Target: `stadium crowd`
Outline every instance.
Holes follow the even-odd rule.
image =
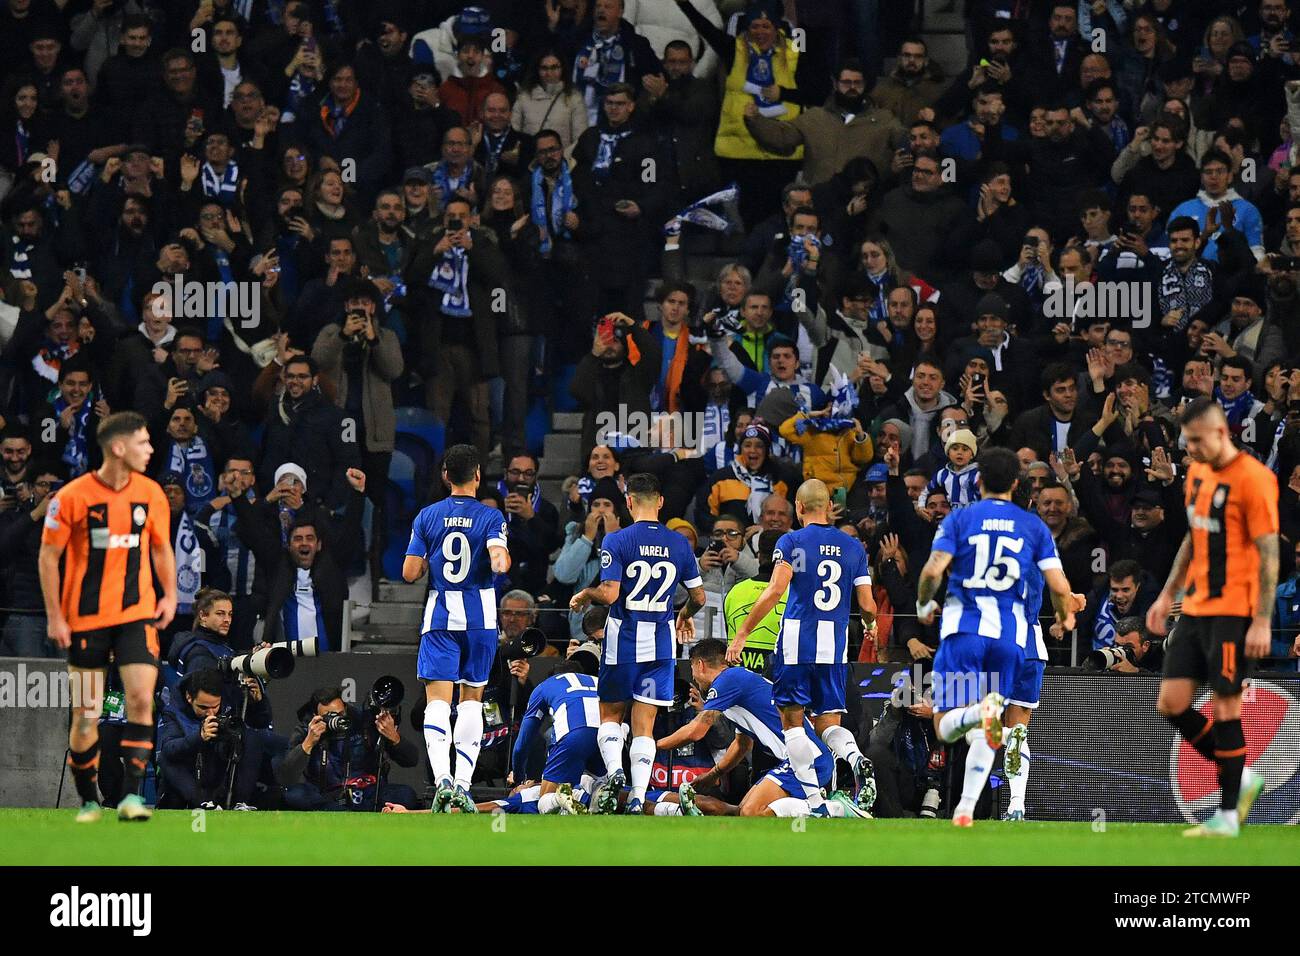
[[[50,493],[98,464],[97,421],[130,408],[151,422],[152,469],[170,502],[182,607],[172,633],[189,633],[201,586],[232,596],[229,645],[247,649],[261,620],[268,640],[314,637],[338,650],[349,577],[381,578],[387,544],[410,533],[402,490],[389,476],[399,432],[417,420],[474,445],[491,465],[479,495],[506,513],[512,569],[499,579],[505,638],[537,621],[560,649],[591,636],[581,616],[556,610],[598,576],[600,538],[628,522],[622,476],[652,471],[665,488],[664,519],[694,544],[717,625],[770,571],[774,535],[793,525],[792,491],[813,476],[833,490],[838,524],[868,548],[880,618],[852,647],[858,661],[931,659],[939,632],[915,619],[916,583],[938,520],[975,500],[980,450],[1008,446],[1024,463],[1026,501],[1051,528],[1073,589],[1090,597],[1076,634],[1050,634],[1052,663],[1069,664],[1117,643],[1136,648],[1118,669],[1159,669],[1142,623],[1186,529],[1177,412],[1195,396],[1214,395],[1242,446],[1279,474],[1283,536],[1300,544],[1300,161],[1300,79],[1289,0],[968,0],[969,64],[946,77],[912,28],[912,3],[865,0],[311,0],[4,0],[0,7],[0,453],[0,552],[7,612],[0,655],[50,656],[35,561]],[[582,411],[581,466],[550,501],[543,493],[533,409]],[[1274,666],[1295,669],[1300,655],[1300,555],[1287,548],[1275,615]],[[410,495],[418,506],[445,494],[431,466]],[[500,667],[504,687],[527,663]]]

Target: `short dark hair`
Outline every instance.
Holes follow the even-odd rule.
[[[331,685],[318,688],[313,692],[309,702],[310,706],[311,716],[315,716],[315,709],[319,706],[330,703],[334,700],[343,700],[343,688],[338,685]]]
[[[534,137],[534,147],[543,138],[553,138],[563,146],[563,139],[559,133],[555,130],[550,128],[545,128],[538,131]]]
[[[1254,366],[1249,360],[1239,355],[1235,355],[1223,359],[1220,365],[1220,375],[1225,368],[1235,368],[1240,370],[1244,373],[1246,380],[1253,380],[1254,376]]]
[[[980,471],[980,480],[985,491],[991,494],[1003,494],[1011,491],[1020,474],[1020,461],[1015,453],[1008,448],[992,447],[984,450],[979,459]]]
[[[1151,373],[1143,366],[1136,362],[1129,362],[1121,365],[1114,371],[1114,381],[1119,384],[1130,379],[1149,387],[1152,383]],[[1125,329],[1119,331],[1129,331]]]
[[[465,485],[474,479],[475,472],[480,468],[480,459],[478,451],[474,446],[466,444],[457,444],[448,449],[444,456],[443,463],[443,471],[448,481],[453,485]]]
[[[1040,377],[1041,389],[1044,393],[1048,393],[1053,385],[1061,381],[1076,381],[1076,374],[1070,365],[1062,362],[1054,362],[1047,366]]]
[[[912,371],[923,366],[928,366],[938,371],[944,377],[944,369],[939,360],[928,356],[923,356],[916,361]]]
[[[1100,77],[1090,83],[1083,91],[1084,101],[1095,99],[1102,89],[1109,88],[1118,100],[1119,93],[1117,85],[1112,78]]]
[[[309,355],[302,354],[293,356],[286,360],[283,370],[287,371],[290,366],[296,364],[306,365],[308,367],[310,374],[314,377],[319,374],[319,366],[315,359]]]
[[[1116,620],[1114,627],[1116,636],[1132,633],[1137,633],[1140,641],[1144,643],[1149,643],[1149,635],[1142,617],[1135,615],[1131,615]]]
[[[215,667],[204,667],[190,672],[181,681],[179,686],[188,699],[192,701],[198,697],[199,693],[205,693],[220,697],[222,695],[224,682],[220,671]]]
[[[1167,227],[1167,235],[1172,236],[1175,232],[1188,231],[1192,233],[1194,238],[1199,238],[1200,232],[1200,226],[1196,219],[1189,216],[1179,216],[1170,221]]]
[[[1080,194],[1077,203],[1077,209],[1080,215],[1090,209],[1099,208],[1108,213],[1112,210],[1111,198],[1104,191],[1097,189],[1087,189]]]
[[[867,78],[868,74],[861,61],[856,58],[850,57],[842,60],[836,68],[833,76],[838,79],[841,74],[846,71],[855,72]]]
[[[1232,161],[1230,156],[1221,150],[1217,149],[1211,149],[1205,153],[1200,162],[1199,169],[1203,170],[1212,163],[1219,163],[1232,170]]]
[[[147,428],[147,421],[144,416],[134,411],[124,411],[111,414],[103,419],[99,424],[97,432],[97,442],[102,449],[107,449],[114,440],[132,435],[141,430]]]
[[[1137,561],[1130,559],[1122,559],[1113,563],[1108,570],[1108,577],[1110,581],[1117,582],[1131,577],[1136,582],[1140,581],[1142,574],[1142,567]]]
[[[677,39],[667,43],[664,48],[665,56],[669,50],[676,49],[684,50],[694,58],[694,51],[690,44],[683,40]]]
[[[688,658],[692,661],[699,660],[714,666],[720,666],[725,662],[727,647],[725,642],[717,638],[707,638],[698,642],[691,647]]]
[[[627,495],[643,500],[652,499],[661,496],[661,485],[659,479],[653,473],[641,472],[632,475],[627,479],[626,488]]]

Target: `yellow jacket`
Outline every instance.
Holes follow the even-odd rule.
[[[802,411],[782,422],[778,432],[786,441],[803,447],[803,476],[805,480],[816,478],[824,482],[832,494],[840,487],[850,488],[857,479],[859,471],[871,463],[874,455],[874,448],[870,436],[864,433],[862,442],[857,441],[853,429],[837,433],[810,430],[801,435],[796,430],[796,423],[801,419],[810,418]]]
[[[786,160],[804,158],[802,145],[790,153],[771,152],[760,147],[744,123],[744,106],[753,101],[753,95],[744,91],[748,72],[750,52],[748,43],[743,36],[736,38],[737,51],[732,68],[727,77],[718,131],[715,141],[715,154],[720,157],[735,159],[759,159]],[[787,89],[795,88],[795,73],[799,53],[788,36],[780,35],[776,52],[772,59],[774,84]],[[798,104],[783,102],[785,110],[784,115],[773,118],[790,121],[800,114],[801,108]]]

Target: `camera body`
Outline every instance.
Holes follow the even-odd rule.
[[[216,716],[217,723],[216,740],[229,740],[241,736],[244,724],[237,714],[230,713],[223,713]]]
[[[351,733],[353,725],[350,715],[345,712],[331,712],[323,715],[327,735],[333,737],[342,737]]]

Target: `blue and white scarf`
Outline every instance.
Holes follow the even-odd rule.
[[[707,457],[711,451],[720,445],[725,445],[730,434],[731,424],[731,412],[729,404],[707,404],[702,412],[703,420],[698,448],[701,454]],[[727,463],[725,459],[715,466],[722,467]]]
[[[1239,429],[1250,416],[1257,403],[1255,396],[1248,390],[1235,399],[1229,400],[1224,397],[1217,385],[1214,390],[1214,397],[1224,411],[1231,429]]]
[[[670,235],[675,228],[679,234],[681,222],[689,222],[706,229],[722,232],[728,231],[731,224],[727,218],[715,212],[710,207],[734,201],[738,196],[738,186],[734,182],[731,185],[693,202],[675,216],[664,229],[664,235]]]
[[[15,136],[16,158],[18,166],[25,164],[30,153],[30,133],[26,128],[21,120],[16,123]]]
[[[223,174],[219,175],[210,163],[204,162],[201,167],[200,176],[203,195],[216,200],[224,206],[233,206],[236,200],[239,175],[238,165],[232,161],[227,164]]]
[[[616,32],[612,37],[602,38],[594,33],[575,59],[573,81],[582,93],[587,110],[589,127],[598,125],[600,104],[606,89],[610,86],[624,81],[626,75],[627,55],[622,43],[621,32]]]
[[[772,118],[783,116],[787,110],[783,102],[767,100],[762,93],[763,88],[771,85],[775,82],[773,64],[776,48],[763,52],[749,45],[748,50],[748,59],[744,92],[752,94],[761,116]]]
[[[32,275],[30,264],[30,253],[35,249],[34,244],[24,239],[15,233],[11,238],[11,244],[12,250],[10,256],[9,270],[12,277],[18,279],[30,279]]]
[[[734,477],[749,488],[749,495],[747,501],[747,510],[753,522],[757,524],[761,516],[763,502],[772,493],[774,486],[772,478],[763,472],[756,472],[748,470],[737,458],[730,463]]]
[[[1116,618],[1114,606],[1110,598],[1106,597],[1102,602],[1098,610],[1094,624],[1094,632],[1092,644],[1094,651],[1111,646],[1115,643],[1116,633]]]
[[[182,476],[186,500],[186,512],[193,515],[205,504],[216,496],[216,467],[210,451],[203,438],[197,434],[186,447],[173,440],[169,442],[167,471],[176,472]]]
[[[495,171],[499,162],[500,156],[504,149],[506,140],[510,134],[510,129],[498,135],[495,135],[484,129],[482,141],[487,158],[485,169],[486,176],[491,177]]]
[[[87,434],[90,417],[93,411],[94,397],[92,392],[75,413],[67,442],[61,455],[61,461],[68,465],[70,479],[85,474],[89,467]],[[70,406],[68,402],[61,394],[53,404],[56,421],[60,420],[63,412]]]
[[[469,267],[467,250],[459,247],[452,247],[442,254],[428,281],[429,287],[442,291],[441,310],[445,315],[462,318],[470,317],[472,313],[469,302],[468,289],[468,271]]]
[[[463,171],[458,177],[452,175],[445,161],[441,161],[433,168],[432,175],[433,185],[441,190],[442,204],[446,204],[454,194],[470,185],[473,177],[474,167],[473,162],[467,162]]]
[[[281,122],[287,124],[295,121],[297,112],[301,109],[303,105],[309,102],[316,88],[315,81],[306,77],[300,72],[296,72],[290,83],[286,104],[282,113]]]
[[[615,150],[619,142],[630,134],[632,130],[630,126],[621,131],[612,133],[604,131],[599,132],[599,145],[592,166],[592,170],[596,180],[601,183],[608,178],[613,163]]]
[[[567,213],[576,210],[577,204],[567,163],[562,163],[555,186],[551,193],[548,211],[544,175],[539,165],[533,168],[532,175],[532,185],[530,209],[532,222],[545,230],[539,249],[543,255],[549,254],[552,246],[551,237],[571,238],[571,234],[564,224],[564,218]]]
[[[233,506],[228,506],[223,510],[213,512],[206,525],[199,525],[200,529],[206,532],[223,557],[230,577],[232,594],[239,596],[251,595],[256,563],[254,555],[238,536],[235,530],[237,519]],[[247,501],[253,499],[246,494]]]
[[[67,180],[69,191],[75,195],[83,195],[88,192],[96,178],[96,166],[88,160],[84,160],[73,169]]]
[[[188,513],[182,512],[174,544],[177,590],[178,594],[177,609],[179,613],[192,613],[195,596],[201,587],[204,555]]]
[[[309,569],[294,568],[295,576],[294,590],[282,606],[281,615],[285,640],[290,642],[316,637],[318,652],[326,652],[330,650],[321,603]]]

